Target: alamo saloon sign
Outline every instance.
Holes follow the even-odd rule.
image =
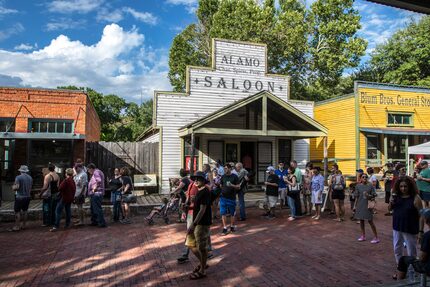
[[[254,93],[266,90],[272,93],[283,93],[287,92],[287,81],[285,81],[285,77],[281,78],[279,76],[267,74],[266,53],[256,53],[256,51],[246,50],[241,49],[237,50],[233,49],[225,50],[221,47],[216,50],[214,67],[216,72],[200,76],[190,77],[191,84],[198,89],[234,91],[248,93]]]

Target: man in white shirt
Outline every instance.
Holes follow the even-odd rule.
[[[79,219],[76,223],[76,225],[80,226],[84,224],[84,218],[83,205],[85,201],[86,192],[87,192],[88,181],[88,177],[85,171],[84,172],[84,167],[80,164],[76,164],[74,168],[75,168],[76,174],[74,177],[74,179],[76,187],[74,202],[77,206],[78,210],[78,215]]]

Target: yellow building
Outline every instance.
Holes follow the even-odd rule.
[[[330,165],[336,162],[343,173],[347,175],[353,175],[358,168],[374,167],[379,168],[388,162],[402,162],[407,163],[407,150],[408,146],[416,145],[430,140],[430,89],[426,88],[366,82],[355,82],[354,93],[315,103],[314,116],[316,121],[328,128],[327,146],[327,156]],[[314,162],[322,162],[324,158],[324,138],[310,139],[310,159]]]

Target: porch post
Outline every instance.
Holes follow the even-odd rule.
[[[195,136],[193,131],[191,134],[191,147],[190,164],[190,175],[193,175],[194,173],[194,168],[195,146]]]
[[[326,135],[324,138],[324,158],[323,162],[324,168],[324,179],[327,180],[328,174],[328,138]]]

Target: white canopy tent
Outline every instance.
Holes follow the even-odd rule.
[[[430,142],[427,142],[425,143],[413,146],[408,147],[408,152],[407,156],[408,162],[408,173],[410,174],[411,172],[410,167],[411,159],[409,159],[409,156],[412,155],[430,155]]]

